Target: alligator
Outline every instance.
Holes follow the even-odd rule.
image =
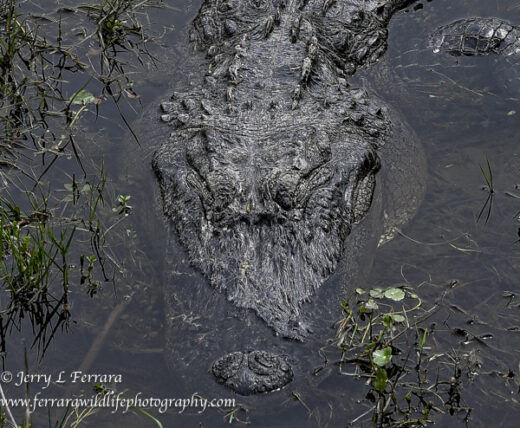
[[[518,63],[520,56],[520,28],[504,20],[493,17],[471,17],[457,20],[449,24],[440,27],[431,34],[429,47],[434,55],[447,54],[457,58],[462,56],[469,57],[496,56],[492,60],[493,78],[497,92],[508,98],[512,96],[517,97],[519,88],[518,79]],[[473,62],[467,62],[473,67]]]
[[[196,365],[233,390],[244,395],[280,389],[294,378],[294,367],[286,345],[319,336],[320,326],[336,319],[342,297],[362,280],[376,247],[391,239],[418,209],[425,188],[425,165],[422,149],[398,113],[352,80],[357,69],[375,63],[387,49],[387,26],[392,16],[415,0],[205,0],[189,30],[191,52],[183,60],[181,89],[161,105],[161,120],[170,126],[171,134],[154,155],[153,167],[159,180],[164,212],[171,232],[169,250],[171,283],[166,290],[169,363],[174,369],[193,373]]]
[[[488,18],[476,17],[457,20],[450,24],[442,26],[433,33],[431,39],[431,45],[434,53],[445,52],[454,56],[479,56],[491,54],[499,54],[506,57],[518,57],[520,54],[520,29],[506,21],[496,18]]]

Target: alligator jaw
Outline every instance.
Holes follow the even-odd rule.
[[[203,248],[209,262],[205,267],[211,282],[215,287],[225,292],[229,301],[239,307],[251,309],[271,327],[275,333],[287,338],[302,341],[308,335],[310,328],[302,313],[300,307],[303,302],[309,301],[313,293],[334,270],[342,252],[343,240],[347,229],[341,219],[337,218],[332,221],[327,221],[328,231],[308,220],[300,222],[287,222],[283,224],[271,224],[267,222],[252,224],[242,222],[217,233],[208,233]]]

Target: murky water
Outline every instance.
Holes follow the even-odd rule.
[[[424,322],[430,332],[428,342],[435,352],[462,356],[474,350],[475,367],[465,371],[461,379],[461,407],[472,408],[467,426],[515,426],[520,413],[518,390],[520,338],[520,306],[517,299],[520,270],[518,203],[520,175],[518,142],[520,138],[520,85],[509,81],[511,64],[497,57],[473,58],[437,57],[427,49],[428,36],[436,27],[467,16],[495,16],[520,24],[520,0],[479,0],[465,1],[437,0],[422,3],[423,8],[399,13],[391,22],[388,52],[378,64],[358,72],[357,81],[400,110],[427,151],[429,176],[427,193],[418,214],[398,237],[378,250],[369,286],[385,287],[406,283],[418,293],[427,308],[438,304],[438,310]],[[347,426],[371,408],[366,382],[352,376],[341,375],[332,363],[306,384],[296,384],[268,395],[243,398],[215,385],[211,391],[202,390],[195,373],[189,392],[181,388],[164,363],[163,286],[166,240],[158,197],[158,186],[151,168],[151,156],[161,142],[148,120],[161,95],[167,99],[183,49],[185,27],[197,12],[199,1],[164,2],[174,7],[151,15],[158,27],[169,23],[176,27],[154,51],[160,61],[158,68],[135,76],[143,107],[122,106],[124,113],[131,121],[142,145],[137,145],[121,124],[116,107],[107,107],[88,128],[97,135],[98,143],[83,150],[93,158],[102,154],[114,193],[133,195],[131,222],[120,229],[120,241],[112,244],[113,254],[125,261],[114,287],[108,285],[96,299],[73,293],[73,323],[67,333],[57,335],[41,363],[30,362],[32,373],[51,374],[55,381],[61,371],[67,380],[42,390],[43,383],[32,382],[29,394],[52,398],[77,394],[92,395],[92,381],[98,380],[128,397],[189,398],[196,393],[211,398],[236,398],[237,410],[233,424],[249,423],[252,427],[305,426]],[[228,426],[223,410],[190,408],[182,412],[174,407],[163,413],[151,407],[146,408],[166,426]],[[86,419],[85,426],[156,426],[150,419],[132,412],[124,413],[107,407]],[[450,415],[446,408],[432,411],[431,418],[440,426],[465,426],[466,411]],[[16,374],[24,369],[19,338],[15,338],[5,368]],[[494,191],[488,222],[486,206],[478,219],[488,196],[480,166],[487,170],[487,160],[492,167]],[[90,374],[121,374],[121,379],[91,379],[87,382],[71,382],[70,374],[78,369]],[[5,388],[7,396],[24,396],[23,388],[12,383]],[[46,426],[45,411],[38,409],[39,426]],[[371,426],[366,418],[352,426]]]
[[[456,279],[457,284],[445,297],[443,309],[429,321],[435,329],[435,340],[463,352],[475,351],[481,365],[481,374],[468,383],[462,397],[472,409],[470,426],[514,426],[520,410],[516,401],[517,387],[504,376],[510,369],[517,371],[519,342],[518,333],[518,305],[506,298],[508,291],[516,292],[518,272],[517,201],[511,194],[515,194],[518,181],[518,140],[520,128],[516,115],[518,108],[518,82],[511,81],[511,74],[505,70],[515,69],[516,65],[497,57],[468,58],[441,57],[417,48],[433,29],[457,19],[472,16],[493,16],[518,23],[520,7],[519,2],[462,2],[434,1],[426,4],[422,10],[399,15],[390,26],[390,49],[377,70],[392,70],[401,77],[384,90],[395,105],[399,105],[427,151],[429,174],[428,189],[419,213],[401,237],[381,249],[376,261],[373,279],[379,284],[390,281],[411,283],[432,301]],[[482,189],[486,184],[479,166],[487,169],[487,160],[492,167],[495,193],[489,218],[486,223],[488,192]],[[468,332],[470,337],[481,337],[485,340],[472,340],[456,335],[460,328]],[[455,423],[441,418],[443,427]]]

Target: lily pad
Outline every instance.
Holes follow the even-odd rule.
[[[379,307],[377,303],[371,298],[370,298],[365,305],[365,308],[368,310],[377,310]]]
[[[386,290],[385,289],[384,295],[385,297],[395,301],[399,301],[403,299],[404,299],[405,295],[404,291],[402,289],[396,288],[390,288]]]
[[[384,297],[384,293],[382,289],[378,288],[376,288],[371,290],[370,291],[370,295],[371,297],[380,299]]]
[[[399,323],[400,323],[405,321],[405,317],[403,315],[397,314],[390,314],[391,317],[394,322]]]

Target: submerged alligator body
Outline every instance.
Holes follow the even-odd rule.
[[[154,156],[154,167],[160,182],[164,211],[172,227],[171,259],[174,284],[167,290],[168,325],[172,365],[192,370],[196,366],[207,373],[211,369],[217,380],[244,395],[278,389],[293,379],[290,350],[283,338],[304,342],[319,330],[320,323],[332,322],[346,289],[352,289],[370,263],[370,256],[379,242],[387,241],[414,214],[422,197],[425,179],[423,153],[399,116],[380,101],[348,83],[356,68],[375,62],[387,48],[387,24],[394,13],[414,1],[402,0],[206,0],[189,30],[193,51],[185,60],[186,87],[162,105],[162,120],[171,126],[171,135]],[[189,271],[189,264],[209,280],[210,286],[197,274]]]

